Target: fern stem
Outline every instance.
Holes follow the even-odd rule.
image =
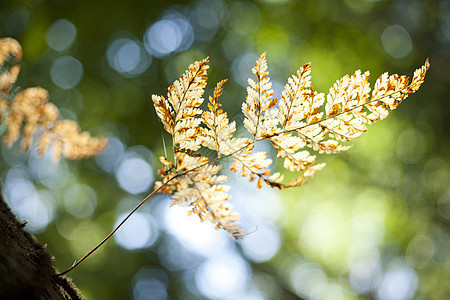
[[[146,202],[158,192],[166,185],[171,181],[176,178],[184,174],[180,174],[175,176],[162,185],[157,189],[155,190],[142,200],[114,229],[96,246],[90,251],[86,254],[78,261],[75,263],[69,268],[63,272],[53,275],[56,276],[61,276],[66,274],[76,267],[93,253],[105,243],[109,238],[113,236],[116,231],[128,220],[131,216],[135,212]]]
[[[208,163],[205,163],[194,168],[190,169],[178,174],[171,178],[166,182],[162,184],[162,185],[147,196],[137,205],[134,208],[104,239],[78,261],[71,266],[71,267],[64,271],[60,273],[53,275],[57,277],[61,276],[66,274],[75,268],[105,243],[108,239],[112,237],[115,233],[134,213],[146,202],[157,193],[170,182],[175,179],[202,167]],[[209,163],[217,161],[222,158],[217,158],[207,162]]]

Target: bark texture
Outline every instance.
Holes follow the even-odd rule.
[[[67,299],[71,300],[84,299],[70,279],[63,276],[59,277],[54,276],[56,273],[53,263],[53,258],[44,245],[39,244],[36,238],[24,230],[25,225],[18,222],[16,218],[9,208],[4,200],[4,196],[0,185],[1,198],[0,196],[0,299]]]

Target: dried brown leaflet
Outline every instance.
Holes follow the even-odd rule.
[[[0,120],[6,119],[7,131],[4,141],[10,148],[19,138],[23,126],[21,147],[23,151],[27,151],[32,144],[34,135],[41,129],[41,134],[37,141],[38,153],[41,155],[49,151],[54,162],[58,162],[61,155],[69,159],[79,159],[91,156],[101,152],[105,147],[108,140],[104,137],[96,138],[92,137],[86,132],[81,132],[76,122],[68,120],[61,120],[58,108],[53,104],[48,102],[49,96],[47,91],[40,87],[36,87],[28,88],[16,93],[12,92],[12,88],[17,79],[20,69],[20,65],[16,64],[8,68],[7,63],[13,64],[18,62],[22,56],[22,52],[20,44],[16,40],[9,38],[0,39],[0,65],[7,70],[0,74]]]

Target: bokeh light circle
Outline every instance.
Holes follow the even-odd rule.
[[[107,57],[109,65],[113,68],[118,72],[128,77],[135,76],[140,74],[147,70],[150,65],[151,61],[151,57],[146,54],[139,42],[129,38],[120,38],[113,41],[109,46],[107,50]]]
[[[196,253],[206,257],[213,256],[222,251],[230,248],[230,237],[224,232],[215,230],[213,225],[205,222],[201,222],[197,216],[189,216],[187,207],[176,206],[170,207],[167,206],[164,214],[166,227],[170,233],[176,237],[185,248]]]
[[[123,248],[128,250],[132,250],[149,247],[155,242],[158,235],[158,230],[155,223],[151,221],[151,217],[143,213],[137,212],[133,214],[133,216],[126,221],[119,231],[117,231],[114,237],[117,243]],[[126,217],[127,213],[124,213],[119,216],[114,227],[115,227]]]
[[[192,26],[184,16],[178,13],[170,13],[163,19],[155,23],[150,27],[148,29],[144,35],[144,42],[146,50],[152,55],[159,58],[165,57],[171,53],[185,50],[190,47],[194,40],[194,34]]]
[[[230,252],[229,253],[210,259],[203,263],[197,271],[195,275],[195,279],[196,285],[200,292],[209,298],[217,299],[218,298],[227,298],[231,299],[233,294],[239,293],[246,285],[250,275],[248,267],[244,260],[239,256]]]
[[[350,282],[352,286],[358,293],[363,294],[370,292],[371,290],[375,288],[381,278],[381,265],[378,257],[373,256],[369,257],[363,258],[351,265],[349,277]]]
[[[71,56],[62,56],[55,60],[51,68],[50,73],[53,82],[59,87],[63,89],[70,89],[75,87],[81,81],[84,72],[82,64],[78,60]]]
[[[77,31],[73,23],[65,19],[61,19],[56,21],[51,25],[47,31],[46,36],[46,41],[49,47],[57,51],[63,51],[67,49],[74,43]]]
[[[156,300],[163,300],[168,299],[168,293],[167,288],[169,279],[167,275],[164,270],[152,267],[142,267],[136,274],[133,279],[134,283],[133,292],[133,300],[145,300],[149,299]]]
[[[418,281],[417,275],[413,269],[405,265],[402,266],[395,264],[388,267],[385,273],[381,282],[378,287],[377,292],[377,299],[382,300],[407,300],[412,299],[415,293],[417,287]]]
[[[138,194],[147,191],[150,187],[154,180],[153,171],[151,167],[146,161],[141,158],[137,157],[131,157],[123,160],[119,165],[116,170],[116,178],[121,188],[128,192],[132,194]]]
[[[85,184],[75,184],[67,190],[63,200],[64,206],[69,213],[74,216],[80,218],[87,217],[92,215],[96,207],[97,203],[97,196],[94,190],[89,186]]]
[[[260,224],[255,232],[250,234],[243,239],[242,239],[241,243],[245,256],[254,262],[259,263],[267,261],[271,259],[279,250],[281,245],[280,236],[278,230],[274,226],[267,224]]]
[[[388,26],[383,32],[381,38],[382,44],[386,52],[390,55],[395,58],[400,58],[404,57],[409,54],[412,50],[412,42],[411,38],[409,34],[402,26],[398,25]]]

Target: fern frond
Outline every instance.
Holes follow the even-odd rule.
[[[0,98],[0,123],[3,122],[5,112],[9,106],[9,102],[6,100]]]
[[[255,144],[250,144],[242,151],[232,154],[233,159],[233,163],[231,164],[230,169],[232,172],[236,172],[240,171],[240,177],[248,177],[249,181],[253,181],[257,178],[257,188],[261,188],[266,176],[270,174],[270,170],[264,170],[272,164],[272,160],[268,158],[267,159],[268,153],[262,151],[254,153],[252,151]]]
[[[208,58],[190,65],[185,73],[169,87],[168,91],[167,100],[162,96],[151,95],[158,115],[162,121],[165,129],[173,136],[173,146],[176,153],[183,152],[181,150],[195,151],[199,149],[201,142],[199,138],[201,118],[199,118],[203,111],[198,107],[204,102],[202,97],[207,80],[206,71],[208,68]]]
[[[0,41],[0,65],[2,65],[6,62],[9,57],[14,57],[18,62],[22,57],[22,49],[20,45],[15,39],[11,38],[1,38]]]
[[[237,238],[242,235],[242,231],[238,227],[238,214],[232,211],[232,205],[226,201],[231,197],[227,193],[230,187],[227,185],[223,184],[229,177],[225,175],[217,175],[222,166],[210,164],[206,157],[192,157],[187,154],[179,154],[179,161],[182,167],[178,166],[179,170],[184,173],[167,172],[161,169],[159,174],[163,176],[163,181],[155,183],[155,189],[164,187],[163,191],[173,195],[171,199],[171,206],[176,205],[190,207],[189,214],[194,214],[198,215],[201,221],[208,221],[214,223],[216,227],[226,230],[233,236]],[[166,159],[160,158],[167,165],[172,165]],[[185,169],[189,166],[191,169]],[[178,175],[183,174],[183,176]]]
[[[266,53],[263,53],[257,61],[252,71],[258,80],[248,79],[249,86],[247,89],[247,95],[246,100],[242,105],[242,110],[245,116],[244,125],[249,132],[253,135],[255,140],[264,136],[273,134],[278,122],[276,110],[272,110],[277,103],[278,99],[273,99],[272,83],[270,81],[266,57]]]
[[[187,203],[192,208],[189,214],[197,214],[201,221],[209,221],[215,224],[217,229],[221,228],[227,230],[233,237],[239,237],[243,232],[237,227],[238,223],[238,214],[232,211],[232,205],[226,201],[231,197],[227,193],[230,187],[222,183],[228,179],[228,176],[216,176],[221,167],[220,165],[205,165],[205,166],[193,172],[192,176],[184,179],[182,184],[187,188],[178,190],[174,195],[172,204]]]
[[[97,154],[103,150],[106,146],[107,142],[106,138],[93,138],[86,132],[81,132],[77,124],[73,121],[59,120],[59,111],[55,105],[48,102],[49,96],[47,90],[40,87],[28,88],[12,96],[10,93],[11,88],[16,81],[20,70],[20,65],[15,65],[4,72],[0,74],[0,121],[3,121],[3,116],[6,112],[6,118],[7,132],[4,138],[4,142],[10,147],[19,139],[23,123],[23,138],[21,144],[22,151],[27,151],[33,143],[33,137],[39,128],[43,130],[37,143],[39,154],[43,154],[48,151],[52,144],[52,157],[54,161],[59,161],[61,155],[71,159],[79,159]],[[22,51],[20,45],[16,40],[9,38],[4,38],[0,40],[0,65],[2,65],[7,61],[9,57],[14,57],[17,62],[22,57]],[[11,103],[6,99],[13,98]]]
[[[311,83],[311,63],[307,63],[297,71],[297,76],[294,75],[289,78],[284,90],[281,95],[279,103],[279,112],[278,117],[283,128],[288,130],[296,128],[302,125],[301,120],[305,119],[305,115],[306,103],[309,98]]]
[[[20,65],[16,65],[12,67],[7,71],[1,74],[0,75],[0,92],[4,94],[8,94],[11,88],[17,80],[17,78],[20,72]]]
[[[298,77],[294,76],[290,78],[282,95],[280,103],[280,117],[283,135],[275,135],[270,138],[274,147],[279,148],[278,157],[285,157],[284,167],[293,171],[300,171],[307,170],[311,175],[320,168],[310,168],[315,156],[309,156],[307,151],[296,152],[305,145],[320,153],[330,154],[347,150],[351,147],[340,145],[339,141],[349,141],[354,140],[367,130],[367,124],[373,123],[386,117],[390,110],[394,109],[410,94],[416,91],[422,82],[429,65],[428,59],[424,65],[413,74],[415,79],[409,86],[407,76],[403,76],[383,74],[377,80],[370,100],[369,72],[356,71],[352,76],[346,75],[335,83],[330,89],[324,109],[325,117],[320,111],[324,101],[323,94],[319,94],[312,89],[308,80],[310,65],[305,65],[297,72]],[[301,94],[302,114],[295,114],[296,94]],[[294,136],[294,131],[303,143]],[[305,91],[307,87],[311,88],[309,92]],[[292,183],[281,187],[290,187]],[[296,122],[294,127],[292,120]]]
[[[351,148],[340,143],[354,140],[367,130],[367,125],[382,119],[410,94],[418,90],[423,81],[429,65],[428,59],[420,69],[415,71],[411,85],[406,76],[382,74],[377,80],[370,96],[369,72],[356,71],[352,76],[345,75],[331,87],[327,96],[314,90],[311,84],[311,64],[307,63],[297,71],[297,74],[289,78],[279,102],[273,96],[265,53],[262,53],[252,70],[257,80],[249,79],[246,98],[242,106],[244,117],[244,127],[253,135],[252,139],[234,136],[236,129],[236,122],[230,122],[219,101],[226,80],[220,81],[209,98],[208,111],[202,111],[198,106],[203,102],[202,96],[206,82],[206,60],[194,63],[169,89],[168,100],[161,96],[153,95],[153,101],[158,115],[161,119],[166,130],[173,135],[175,163],[164,157],[159,158],[164,166],[159,170],[163,181],[155,183],[155,189],[172,195],[172,205],[182,205],[191,207],[190,214],[197,214],[202,221],[207,220],[226,230],[234,237],[241,237],[243,233],[238,227],[238,215],[231,211],[231,207],[227,201],[230,197],[227,193],[229,186],[224,184],[228,176],[218,175],[221,168],[219,161],[227,157],[233,158],[230,170],[251,181],[257,181],[257,189],[264,184],[281,189],[304,185],[310,181],[316,172],[322,169],[326,164],[316,164],[316,155],[311,154],[309,148],[320,153],[337,153]],[[272,161],[266,152],[254,152],[255,142],[269,140],[278,152],[276,157],[284,159],[283,167],[300,175],[287,183],[283,183],[284,176],[278,172],[271,174],[269,167]],[[216,158],[209,158],[196,151],[202,146],[217,152]]]
[[[220,157],[224,150],[220,148],[224,142],[230,140],[236,131],[236,126],[234,121],[230,123],[226,112],[223,112],[219,99],[223,92],[223,85],[228,80],[223,80],[218,83],[214,90],[214,97],[210,96],[208,106],[209,110],[202,113],[202,120],[207,128],[203,130],[201,137],[202,141],[202,145],[217,152]]]
[[[44,131],[44,133],[38,141],[38,152],[44,152],[52,145],[53,149],[52,154],[52,158],[55,162],[59,161],[61,155],[69,159],[80,159],[92,156],[101,151],[107,145],[107,140],[105,137],[97,138],[93,138],[86,132],[81,132],[77,123],[70,120],[63,120],[56,122],[52,128]]]
[[[22,143],[22,150],[27,151],[31,143],[33,135],[42,121],[47,119],[53,116],[46,116],[45,114],[46,110],[42,109],[47,103],[49,96],[46,90],[38,87],[26,89],[16,94],[16,95],[11,106],[11,111],[8,116],[7,120],[8,132],[4,139],[5,143],[10,147],[18,140],[23,121],[25,121],[24,136]]]
[[[204,112],[199,108],[203,101],[202,96],[206,83],[206,73],[208,58],[189,66],[188,70],[168,88],[168,100],[161,96],[153,95],[153,101],[158,115],[161,119],[165,128],[173,137],[175,160],[174,164],[167,158],[159,158],[165,166],[159,170],[164,180],[155,184],[155,189],[163,187],[163,192],[172,194],[172,205],[176,204],[191,207],[190,213],[198,215],[202,221],[207,220],[215,224],[217,228],[225,229],[233,236],[238,237],[243,233],[238,227],[238,215],[231,211],[232,207],[227,201],[230,197],[227,193],[229,186],[222,184],[229,177],[216,175],[222,166],[211,164],[210,159],[195,152],[202,145],[217,152],[219,157],[222,154],[227,155],[242,146],[243,140],[232,140],[236,128],[234,122],[230,123],[219,102],[219,97],[222,95],[224,80],[218,83],[214,91],[213,97],[209,97],[208,111]],[[206,128],[199,127],[202,121]]]
[[[410,84],[407,76],[400,76],[396,74],[390,76],[386,73],[382,74],[377,80],[373,89],[371,99],[369,99],[370,87],[368,82],[369,76],[369,72],[361,73],[361,71],[355,72],[351,77],[347,75],[337,82],[330,90],[325,107],[326,116],[312,124],[299,127],[296,131],[312,141],[309,145],[320,152],[331,153],[343,151],[349,148],[339,145],[337,141],[349,141],[354,140],[361,136],[367,129],[367,125],[378,121],[387,117],[390,111],[396,108],[410,94],[416,91],[422,82],[429,65],[428,59],[423,66],[415,72],[416,81]]]

